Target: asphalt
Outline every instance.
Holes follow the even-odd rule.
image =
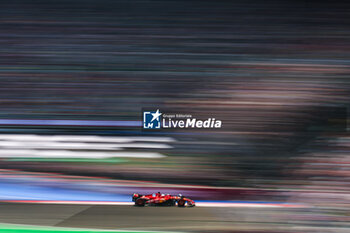
[[[102,205],[35,204],[23,203],[0,203],[0,223],[23,224],[45,226],[68,227],[102,229],[125,230],[184,231],[209,232],[230,231],[246,228],[246,227],[260,229],[264,226],[268,229],[275,224],[279,217],[285,215],[289,210],[282,208],[236,208],[214,207],[196,207],[190,208],[168,207],[146,207],[124,206]]]
[[[0,218],[2,223],[22,224],[50,226],[88,228],[105,229],[152,230],[190,230],[231,228],[234,224],[234,215],[231,208],[196,207],[192,208],[166,207],[138,207],[132,206],[74,205],[40,204],[7,203],[0,203]]]

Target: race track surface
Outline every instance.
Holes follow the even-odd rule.
[[[0,203],[0,218],[2,223],[21,224],[50,226],[104,229],[143,230],[162,230],[185,231],[212,230],[226,230],[233,229],[236,223],[242,219],[243,209],[239,208],[224,208],[202,207],[187,208],[169,207],[146,207],[124,206],[81,205],[34,204]]]
[[[120,230],[129,231],[154,231],[165,232],[169,231],[194,232],[198,233],[203,232],[207,233],[218,232],[232,233],[271,232],[275,233],[294,232],[348,232],[348,224],[344,223],[338,223],[330,226],[327,221],[324,221],[325,216],[318,210],[310,208],[289,208],[283,207],[279,208],[251,207],[199,207],[189,208],[167,207],[138,207],[127,205],[97,205],[63,204],[13,203],[0,202],[0,232],[10,232],[6,230],[14,224],[21,224],[12,226],[27,229],[34,226],[54,227],[54,230],[49,232],[68,232],[64,229],[74,228],[73,232],[76,228],[87,229],[83,232],[96,232],[100,229]],[[11,232],[18,233],[23,233],[34,232],[29,230],[11,230]]]

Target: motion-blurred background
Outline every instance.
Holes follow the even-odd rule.
[[[315,1],[145,1],[79,0],[41,1],[3,0],[0,6],[0,200],[129,201],[133,192],[149,193],[156,192],[183,193],[198,201],[240,201],[266,203],[295,203],[309,207],[299,212],[288,210],[285,215],[268,213],[274,225],[284,224],[285,229],[307,226],[339,230],[349,227],[350,187],[350,139],[346,125],[350,94],[350,29],[349,3],[327,3]],[[221,130],[181,130],[150,132],[141,130],[141,108],[170,109],[174,112],[187,113],[204,118],[215,116],[224,122]],[[247,214],[245,220],[234,224],[259,227],[261,223]]]

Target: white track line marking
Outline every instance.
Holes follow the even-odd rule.
[[[47,150],[43,151],[39,150],[0,150],[0,158],[93,158],[97,159],[97,158],[101,159],[106,158],[120,157],[131,158],[162,158],[166,156],[156,152],[97,152],[83,151],[79,152],[77,151],[55,150]]]
[[[230,203],[203,202],[199,202],[201,203],[196,203],[196,207],[228,207],[235,208],[233,207],[240,208],[244,207],[261,208],[305,208],[306,206],[300,204],[296,204],[282,203],[281,204],[275,203]],[[134,202],[120,202],[98,201],[49,201],[29,200],[0,200],[0,202],[21,203],[27,203],[50,204],[64,204],[87,205],[125,205],[130,206],[134,205]]]

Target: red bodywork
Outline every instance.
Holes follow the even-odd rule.
[[[192,200],[188,198],[184,197],[180,195],[161,194],[159,193],[147,195],[143,195],[135,193],[134,193],[132,197],[132,199],[135,203],[136,206],[154,205],[163,206],[173,206],[177,205],[179,207],[184,207],[186,206],[191,207],[195,206],[195,202]]]

